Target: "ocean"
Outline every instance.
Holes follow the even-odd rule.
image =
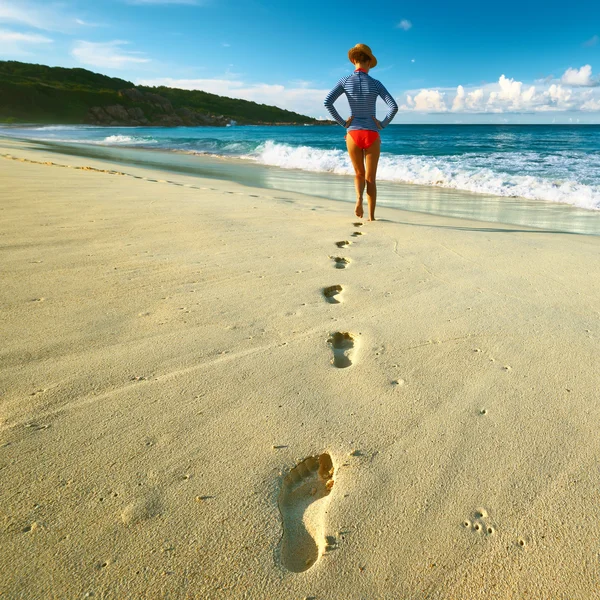
[[[380,205],[443,215],[542,228],[573,233],[600,234],[600,125],[392,125],[382,131],[382,150],[378,172],[378,201]],[[151,167],[162,166],[168,170],[234,180],[250,185],[305,193],[345,201],[354,201],[351,164],[345,149],[344,132],[339,126],[246,126],[185,128],[61,126],[0,127],[0,135],[26,139],[47,149]]]

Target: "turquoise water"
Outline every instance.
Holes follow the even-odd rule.
[[[600,126],[392,125],[382,132],[382,151],[378,172],[379,203],[387,206],[454,216],[580,233],[600,234]],[[50,149],[195,174],[233,180],[250,185],[301,192],[346,201],[354,201],[351,166],[345,149],[344,132],[339,126],[236,126],[224,128],[108,128],[80,126],[4,127],[0,134],[30,140]]]

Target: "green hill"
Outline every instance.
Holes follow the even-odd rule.
[[[10,61],[0,61],[0,123],[24,123],[170,126],[225,125],[233,120],[240,124],[315,124],[322,123],[310,117],[275,107],[244,100],[225,97],[201,91],[191,91],[172,88],[137,86],[126,80],[110,77],[79,68],[70,69]]]

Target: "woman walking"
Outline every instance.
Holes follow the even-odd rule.
[[[329,113],[336,122],[347,129],[346,144],[355,172],[355,183],[357,198],[355,213],[358,217],[363,218],[363,195],[366,182],[366,189],[370,221],[375,221],[376,189],[376,174],[380,153],[380,137],[378,131],[384,128],[391,122],[398,110],[397,104],[383,85],[377,80],[368,75],[370,69],[377,65],[377,60],[368,45],[358,44],[348,51],[348,57],[355,67],[355,71],[350,75],[343,77],[326,97],[324,104]],[[351,112],[349,119],[345,121],[332,105],[344,92],[347,96]],[[376,100],[379,95],[389,107],[387,115],[381,122],[376,119]]]

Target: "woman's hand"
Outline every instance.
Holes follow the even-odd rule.
[[[374,117],[372,117],[378,129],[383,129],[380,122]]]
[[[354,117],[352,116],[346,121],[345,126],[347,128],[349,127]]]

